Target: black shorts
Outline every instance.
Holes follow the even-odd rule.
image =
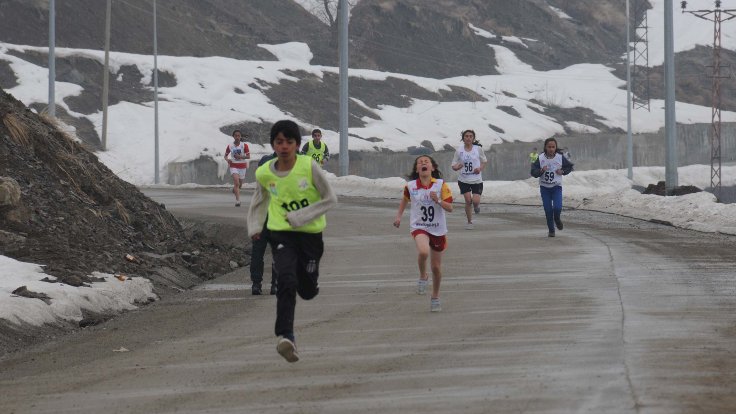
[[[460,193],[463,194],[467,193],[472,191],[472,194],[476,194],[481,195],[483,191],[483,183],[471,184],[466,183],[459,181],[458,180],[458,185],[460,189]]]

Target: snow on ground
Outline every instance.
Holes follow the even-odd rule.
[[[671,222],[674,226],[705,232],[717,232],[736,235],[736,204],[717,204],[713,195],[705,192],[675,197],[644,195],[632,189],[632,185],[644,186],[664,179],[664,167],[636,167],[633,182],[626,177],[626,170],[575,171],[563,179],[564,206],[571,208],[599,211],[647,220],[654,219]],[[77,288],[57,283],[41,282],[47,276],[40,265],[20,262],[0,255],[0,318],[15,323],[25,323],[37,326],[62,320],[79,321],[82,317],[82,308],[103,314],[135,308],[134,303],[147,301],[154,298],[151,283],[142,277],[120,281],[112,275],[99,273],[93,275],[106,279],[89,287]],[[338,177],[327,172],[330,181],[339,196],[395,199],[398,203],[405,181],[402,177],[371,179],[355,176]],[[482,203],[497,203],[531,205],[541,205],[537,178],[514,181],[485,181]],[[679,168],[679,185],[709,186],[710,166],[695,165]],[[41,300],[15,296],[10,293],[22,285],[34,292],[47,294],[51,299],[49,306]],[[723,186],[736,185],[736,165],[722,168]],[[448,215],[448,220],[465,221],[462,209]],[[462,202],[455,183],[450,183],[458,203]],[[194,188],[203,186],[188,184],[179,188]],[[543,212],[540,207],[540,225],[543,229]],[[388,215],[385,221],[390,222],[393,215]],[[246,187],[253,187],[254,183],[248,183]]]
[[[520,61],[511,50],[503,46],[489,44],[489,53],[494,53],[500,74],[436,79],[363,69],[350,69],[350,77],[378,80],[394,77],[410,81],[431,92],[450,91],[452,87],[464,87],[484,97],[485,102],[442,102],[417,99],[406,109],[384,104],[372,109],[381,119],[364,118],[365,126],[351,129],[348,146],[352,150],[374,151],[384,149],[401,152],[428,139],[437,148],[456,144],[456,132],[471,127],[485,147],[505,141],[531,142],[564,132],[565,125],[579,131],[596,131],[592,126],[561,122],[537,112],[545,108],[531,101],[564,108],[585,107],[595,112],[602,123],[612,128],[626,129],[626,96],[624,81],[615,77],[611,68],[601,64],[580,64],[557,70],[539,71]],[[263,82],[276,84],[284,80],[297,80],[283,72],[303,71],[322,78],[325,73],[338,73],[338,68],[311,64],[312,54],[307,45],[299,41],[276,45],[260,44],[280,59],[276,61],[246,61],[217,57],[206,58],[158,56],[159,69],[175,74],[177,86],[159,88],[159,174],[165,182],[168,163],[193,160],[205,155],[219,163],[221,175],[227,170],[222,152],[232,138],[218,129],[223,126],[243,122],[267,123],[294,116],[274,105],[263,91]],[[151,184],[154,178],[154,110],[152,101],[141,104],[121,102],[109,107],[108,151],[98,153],[99,159],[125,180],[137,185]],[[47,48],[0,43],[0,58],[8,62],[18,78],[19,85],[7,91],[27,105],[47,102],[48,70],[12,55],[8,51],[35,51],[46,54]],[[656,131],[664,126],[664,101],[651,100],[651,112],[636,112],[631,124],[635,133]],[[153,66],[152,56],[112,52],[110,58],[112,69],[134,64],[144,75],[141,83],[148,89]],[[63,99],[82,93],[82,87],[72,83],[56,82],[57,104],[75,116],[88,118],[101,136],[102,112],[85,115],[71,111]],[[685,124],[711,122],[711,108],[679,103],[676,107],[677,122]],[[338,132],[297,119],[306,132],[316,127],[323,128],[323,138],[333,153],[340,153]],[[80,56],[103,62],[104,52],[95,50],[56,48],[58,57]],[[253,143],[252,148],[255,157],[270,152],[270,148]],[[469,26],[481,39],[494,35],[474,26]],[[723,111],[723,122],[736,121],[736,113]],[[512,107],[522,118],[509,114],[504,107]],[[510,42],[529,42],[533,39],[509,38]],[[373,137],[381,138],[381,143],[365,140]],[[710,33],[706,26],[697,26],[705,33]],[[650,12],[655,20],[657,7]],[[724,29],[724,38],[729,38],[728,31]],[[650,51],[659,50],[651,43]]]
[[[654,219],[670,222],[677,227],[705,232],[717,232],[736,235],[736,204],[719,204],[711,193],[704,192],[676,197],[666,197],[642,194],[632,189],[632,185],[645,186],[664,180],[665,167],[635,167],[633,181],[627,178],[627,170],[609,170],[575,171],[563,179],[564,205],[568,207],[605,212],[646,220]],[[530,178],[525,180],[509,181],[485,181],[481,203],[541,205],[537,179]],[[352,176],[344,177],[330,176],[338,195],[348,196],[399,199],[404,181],[400,178],[370,179]],[[691,185],[701,188],[710,187],[710,165],[692,165],[678,168],[679,185]],[[736,186],[736,166],[722,167],[723,186]],[[453,184],[452,188],[458,201],[457,186]],[[465,219],[456,214],[451,214],[456,219]]]
[[[564,131],[564,125],[530,109],[533,99],[550,106],[591,108],[608,127],[626,128],[626,98],[623,81],[612,75],[612,69],[603,65],[581,64],[546,72],[538,71],[519,61],[510,49],[497,45],[489,45],[495,54],[500,75],[435,79],[369,70],[350,70],[350,76],[378,80],[394,77],[411,81],[430,91],[450,90],[451,86],[463,86],[487,98],[486,102],[443,102],[416,100],[407,109],[385,105],[372,109],[381,119],[364,119],[366,127],[350,129],[351,136],[384,138],[383,144],[350,137],[350,149],[373,151],[377,145],[399,152],[429,139],[436,148],[456,144],[456,132],[471,126],[485,146],[503,141],[535,141]],[[160,89],[160,176],[165,177],[167,162],[194,160],[201,155],[211,155],[225,172],[223,150],[232,138],[218,130],[221,126],[241,122],[271,122],[292,116],[275,106],[259,88],[248,86],[295,79],[281,71],[305,71],[321,78],[324,73],[337,73],[337,68],[311,65],[312,53],[304,43],[294,42],[278,45],[260,45],[278,57],[279,61],[245,61],[216,57],[204,58],[159,56],[159,69],[176,75],[177,86]],[[647,185],[664,179],[664,167],[635,167],[633,182],[627,179],[625,170],[577,171],[563,179],[565,206],[613,213],[637,218],[670,221],[674,226],[706,232],[736,233],[736,204],[718,204],[709,192],[676,197],[645,196],[631,189],[631,185]],[[24,263],[0,255],[0,319],[37,326],[62,320],[80,321],[83,309],[101,313],[118,312],[135,307],[135,303],[155,298],[151,283],[142,277],[121,281],[109,274],[94,273],[106,281],[79,288],[39,281],[47,276],[41,265]],[[107,151],[96,154],[114,172],[134,184],[145,185],[153,181],[154,150],[153,103],[136,104],[123,102],[110,106]],[[43,48],[0,43],[0,59],[8,61],[20,84],[7,91],[27,105],[47,102],[48,70],[6,53],[10,50],[48,52]],[[399,199],[405,181],[401,178],[329,177],[339,195]],[[482,202],[540,205],[537,180],[531,179],[516,181],[486,181]],[[675,10],[675,50],[681,51],[712,43],[712,26],[699,18]],[[649,0],[653,7],[648,13],[650,66],[663,63],[663,0]],[[633,120],[633,132],[654,132],[664,125],[664,102],[652,99],[652,112],[637,112]],[[152,56],[112,52],[109,60],[114,71],[124,65],[136,65],[143,75],[142,84],[148,86],[153,67]],[[679,167],[679,185],[709,186],[710,166]],[[710,122],[711,108],[677,103],[677,121],[681,123]],[[63,99],[81,94],[82,87],[72,83],[56,82],[57,104],[78,118],[86,115],[71,111]],[[332,152],[339,153],[339,133],[299,119],[304,130],[321,127]],[[57,56],[82,56],[103,62],[103,51],[57,48]],[[10,293],[20,286],[50,296],[50,305],[41,300],[15,296]],[[736,24],[723,25],[723,48],[736,49]],[[724,186],[736,185],[736,167],[723,167]],[[87,116],[101,136],[102,113]],[[710,0],[689,1],[690,8],[711,8]],[[521,119],[502,111],[497,106],[511,106],[522,115]],[[568,122],[567,127],[582,131],[595,130],[590,126]],[[271,152],[269,148],[254,144],[252,150],[257,155]],[[523,43],[535,40],[505,36],[504,41]],[[736,120],[735,112],[722,112],[724,122]],[[496,36],[471,25],[478,37]],[[453,213],[448,220],[464,220],[461,213]],[[504,133],[495,132],[488,124],[504,129]]]
[[[45,324],[54,324],[60,321],[80,322],[83,318],[82,309],[104,314],[110,314],[137,308],[134,303],[147,302],[156,298],[151,282],[144,278],[129,278],[123,281],[110,274],[94,273],[92,276],[104,279],[104,282],[96,282],[87,287],[75,287],[59,283],[40,281],[47,277],[52,280],[56,279],[44,273],[41,265],[22,262],[0,255],[0,318],[15,324],[29,324],[35,326],[41,326]],[[13,290],[25,285],[29,291],[49,296],[48,304],[43,300],[12,295]]]

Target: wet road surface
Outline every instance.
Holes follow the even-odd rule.
[[[276,353],[273,332],[276,299],[270,295],[251,297],[247,269],[241,269],[193,289],[50,344],[18,353],[0,362],[0,413],[376,413],[736,413],[736,275],[734,271],[736,238],[685,231],[632,219],[584,211],[564,211],[565,230],[548,239],[541,208],[484,204],[474,230],[464,230],[464,214],[459,203],[449,217],[449,246],[443,260],[442,313],[429,313],[429,297],[415,294],[416,254],[406,226],[408,211],[399,230],[391,225],[399,201],[343,199],[329,215],[318,297],[309,302],[298,300],[295,326],[301,361],[289,365]],[[209,190],[144,190],[175,213],[243,225],[248,200],[237,210],[227,189]]]

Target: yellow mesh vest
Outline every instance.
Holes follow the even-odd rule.
[[[324,142],[321,142],[321,146],[319,150],[314,146],[314,142],[312,139],[308,144],[308,150],[306,155],[314,159],[317,163],[321,163],[324,156],[326,145]]]
[[[319,217],[303,226],[295,228],[290,225],[286,219],[287,213],[307,206],[321,200],[321,195],[314,185],[312,179],[312,158],[304,155],[297,155],[296,163],[287,176],[281,178],[272,172],[271,165],[276,159],[270,161],[260,167],[256,171],[256,179],[265,191],[269,191],[269,198],[267,229],[274,231],[293,231],[309,233],[319,233],[325,228],[326,224],[325,214]]]

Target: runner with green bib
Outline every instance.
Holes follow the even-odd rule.
[[[307,142],[302,148],[301,153],[314,159],[320,166],[324,166],[330,156],[329,151],[326,144],[321,141],[322,136],[322,132],[318,129],[314,129],[312,132],[312,141]]]

